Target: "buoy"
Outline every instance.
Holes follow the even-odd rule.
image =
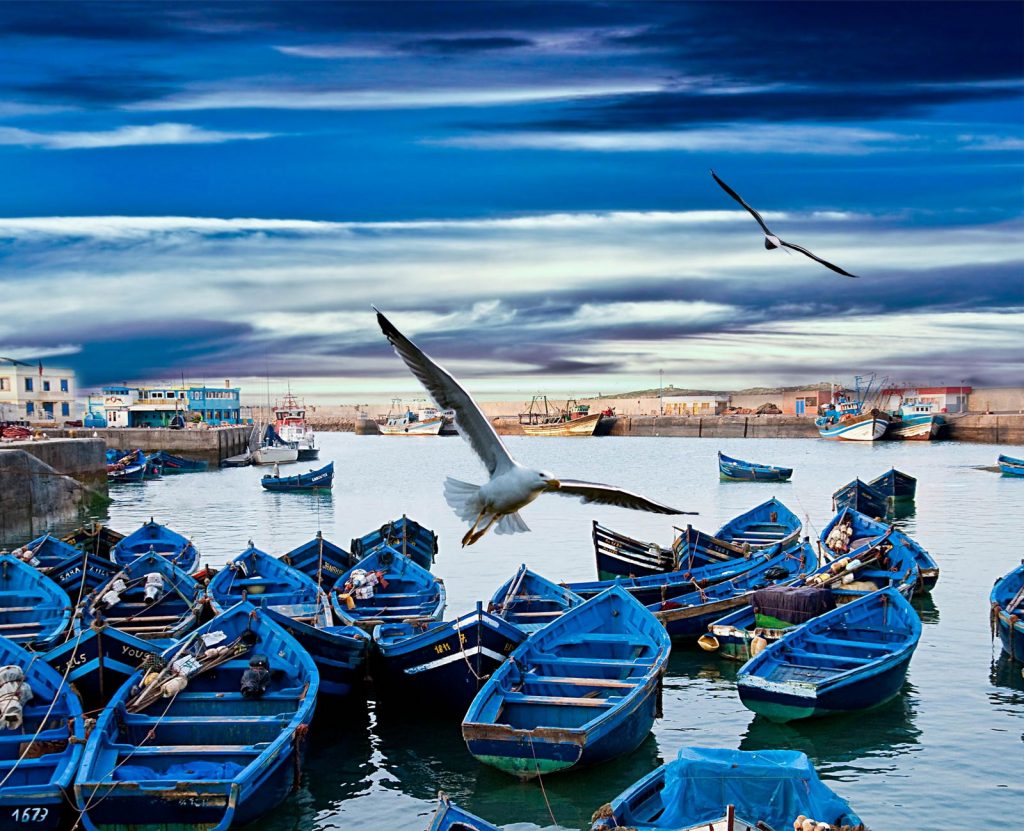
[[[766,639],[759,635],[751,639],[750,648],[751,656],[753,657],[758,655],[769,645]]]
[[[720,645],[716,637],[710,634],[705,634],[698,639],[698,644],[704,651],[713,652],[718,650]]]

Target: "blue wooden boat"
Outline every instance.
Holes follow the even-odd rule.
[[[389,547],[383,547],[366,557],[336,581],[331,596],[331,604],[337,620],[342,624],[358,626],[370,633],[378,625],[392,623],[426,623],[432,620],[440,620],[446,603],[446,594],[443,582],[415,563]],[[355,593],[362,587],[363,592],[369,591],[370,596],[359,598]]]
[[[998,458],[997,462],[1002,474],[1012,476],[1024,477],[1024,460],[1001,454]]]
[[[107,483],[142,482],[147,478],[148,458],[141,450],[136,450],[125,453],[107,450]]]
[[[75,800],[87,831],[151,831],[157,819],[162,831],[223,831],[255,820],[277,806],[292,792],[300,775],[305,736],[313,716],[319,680],[315,663],[293,638],[248,603],[238,603],[162,654],[167,664],[146,687],[140,671],[119,690],[89,736],[75,786]]]
[[[243,599],[260,608],[308,651],[319,669],[321,678],[320,694],[338,697],[347,696],[363,680],[370,641],[368,634],[353,626],[336,626],[326,594],[312,577],[251,545],[212,578],[207,589],[217,602],[227,607]]]
[[[915,500],[917,478],[892,468],[867,484],[885,496],[890,503]]]
[[[50,534],[46,533],[9,552],[13,556],[44,572],[49,569],[80,553],[74,546]]]
[[[77,607],[88,594],[111,579],[121,569],[117,564],[100,556],[74,550],[74,553],[65,559],[49,567],[39,569],[47,578],[61,587],[68,595],[73,608]]]
[[[97,555],[107,559],[111,559],[111,552],[114,546],[123,539],[125,535],[99,523],[94,522],[77,529],[63,538],[63,541],[91,555]]]
[[[127,565],[137,558],[152,551],[168,559],[186,571],[192,569],[198,556],[196,548],[187,538],[165,526],[157,523],[152,518],[138,529],[116,544],[111,552],[111,559],[120,565]]]
[[[489,601],[487,611],[518,627],[529,635],[543,628],[569,610],[582,604],[585,600],[568,588],[557,584],[530,570],[523,564],[511,578],[500,586]]]
[[[71,602],[66,592],[31,566],[8,554],[0,555],[0,635],[22,646],[42,651],[50,648],[58,642],[67,630],[71,617]]]
[[[319,530],[314,538],[281,556],[283,562],[303,572],[324,588],[329,588],[341,576],[357,562],[348,551],[324,538]]]
[[[75,634],[90,627],[109,626],[161,647],[166,647],[217,614],[219,607],[211,601],[204,588],[189,574],[161,555],[152,552],[138,557],[119,571],[116,575],[85,598],[74,619]]]
[[[66,796],[81,760],[85,738],[85,727],[81,702],[55,671],[13,641],[0,636],[0,666],[19,668],[21,672],[5,670],[4,681],[15,684],[27,683],[31,696],[19,706],[5,707],[3,725],[0,734],[0,826],[7,828],[28,828],[52,831],[70,827],[76,816]]]
[[[460,808],[449,800],[446,794],[439,792],[438,797],[438,804],[427,831],[500,831],[499,828]]]
[[[206,471],[209,464],[205,461],[177,456],[161,450],[150,456],[151,461],[160,467],[165,474],[171,474]]]
[[[865,546],[869,546],[887,532],[891,526],[850,509],[842,509],[823,529],[820,536],[821,547],[826,558],[832,560],[844,557],[856,557]],[[891,536],[893,543],[912,552],[917,566],[919,581],[916,591],[920,593],[930,592],[936,585],[940,572],[937,562],[921,545],[898,529],[893,529]]]
[[[737,677],[737,685],[742,703],[749,709],[776,722],[860,711],[882,704],[899,693],[921,634],[921,623],[917,613],[899,591],[891,587],[871,593],[822,615],[789,632],[741,667]]]
[[[858,478],[836,490],[832,495],[832,506],[835,513],[848,508],[871,517],[885,518],[888,512],[888,504],[886,496]]]
[[[351,542],[353,564],[382,547],[387,546],[410,558],[421,567],[429,571],[436,557],[438,546],[437,534],[404,515],[399,518],[386,523],[379,528]]]
[[[796,581],[791,585],[770,587],[753,592],[749,597],[749,602],[710,624],[707,632],[697,643],[703,650],[719,653],[722,657],[745,662],[771,643],[783,636],[791,629],[831,609],[837,604],[892,586],[909,598],[919,584],[915,553],[889,532],[862,549],[857,558],[843,558],[825,563],[805,578]]]
[[[527,637],[524,630],[484,610],[478,601],[476,609],[451,621],[434,621],[421,625],[403,623],[385,624],[375,628],[373,634],[376,656],[372,663],[374,687],[385,694],[432,704],[432,710],[455,711],[461,717],[487,679]]]
[[[635,749],[647,737],[657,713],[661,682],[671,650],[670,638],[655,618],[621,588],[614,587],[570,611],[530,637],[494,673],[471,704],[461,727],[470,752],[480,761],[524,779],[607,761]]]
[[[291,476],[282,477],[278,475],[266,475],[262,477],[261,484],[264,489],[274,492],[286,492],[331,490],[333,484],[334,466],[331,462],[322,468]]]
[[[756,481],[779,482],[787,481],[791,478],[793,471],[789,468],[748,462],[728,456],[719,451],[718,460],[721,479],[733,481]]]
[[[863,828],[862,822],[846,802],[823,783],[806,755],[798,751],[780,750],[745,751],[711,748],[685,747],[680,750],[676,759],[658,768],[632,785],[597,814],[591,831],[628,827],[640,831],[752,831],[758,829],[786,831],[798,827],[798,818],[810,818],[831,828]]]
[[[109,626],[90,626],[79,631],[63,643],[51,649],[42,658],[61,675],[80,698],[85,712],[96,713],[102,710],[125,681],[133,675],[144,661],[160,654],[161,648],[156,644]]]
[[[668,599],[647,605],[648,610],[663,624],[672,638],[697,640],[706,632],[709,624],[719,618],[728,611],[747,604],[752,593],[769,585],[791,582],[817,568],[817,556],[809,543],[805,542],[799,546],[787,549],[779,548],[775,556],[764,559],[754,567],[735,578]]]
[[[1022,564],[995,582],[990,596],[993,624],[1001,642],[1003,650],[1014,660],[1024,663],[1024,562]]]
[[[802,527],[800,519],[777,499],[772,498],[728,521],[712,535],[687,526],[668,548],[630,538],[594,523],[593,534],[599,579],[612,579],[619,576],[638,577],[671,571],[690,570],[714,563],[746,556],[749,552],[777,544],[790,545],[798,540]]]

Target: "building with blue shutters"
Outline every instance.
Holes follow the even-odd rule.
[[[203,423],[212,426],[242,424],[240,410],[240,387],[230,387],[230,380],[222,388],[202,385],[182,385],[135,387],[127,385],[108,385],[103,388],[103,407],[110,427],[169,427],[177,415],[190,424]]]

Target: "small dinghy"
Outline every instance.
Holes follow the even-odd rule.
[[[126,453],[108,450],[106,471],[108,483],[143,482],[147,477],[149,470],[149,459],[140,449]]]
[[[219,610],[196,580],[169,560],[156,553],[141,555],[122,568],[112,579],[88,595],[75,616],[74,627],[76,634],[88,628],[113,627],[162,648],[168,646],[214,616]]]
[[[299,783],[305,736],[313,716],[319,679],[314,662],[293,638],[247,603],[238,603],[162,654],[164,666],[141,671],[120,689],[90,734],[75,785],[75,798],[85,828],[89,831],[150,831],[157,822],[161,828],[200,828],[204,831],[223,831],[258,819],[283,801]]]
[[[908,502],[914,500],[916,493],[916,478],[892,468],[867,484],[874,489],[885,496],[890,503]]]
[[[56,671],[12,641],[0,636],[0,784],[0,826],[7,828],[27,828],[54,831],[70,827],[76,816],[66,797],[81,759],[85,740],[85,728],[81,702]]]
[[[583,604],[584,599],[568,588],[554,583],[529,569],[523,563],[512,578],[500,586],[488,603],[487,611],[516,626],[528,634],[538,631],[570,609]]]
[[[462,716],[482,686],[494,671],[527,636],[520,628],[484,610],[479,602],[475,610],[451,621],[434,621],[418,625],[403,623],[381,625],[374,629],[373,639],[377,652],[372,671],[374,687],[385,694],[431,704]]]
[[[291,476],[282,477],[276,474],[263,476],[260,483],[264,489],[274,492],[305,492],[330,490],[333,486],[334,464],[331,462],[322,468]]]
[[[399,518],[386,523],[378,529],[351,541],[353,563],[386,546],[413,560],[419,566],[429,571],[434,563],[438,548],[437,534],[404,515]]]
[[[648,610],[663,624],[672,638],[697,640],[706,632],[709,624],[719,618],[728,611],[747,604],[752,593],[767,586],[793,581],[817,567],[817,557],[812,547],[806,542],[794,548],[779,550],[736,578],[647,605]]]
[[[165,451],[158,451],[150,456],[151,461],[160,467],[164,474],[173,474],[205,471],[208,467],[208,462],[173,455]]]
[[[446,594],[443,582],[427,571],[389,547],[384,547],[365,558],[338,579],[334,586],[331,597],[332,608],[338,621],[345,625],[355,625],[371,633],[377,625],[396,623],[418,624],[441,619],[446,602]]]
[[[91,555],[97,555],[106,559],[111,559],[111,551],[117,543],[124,539],[124,535],[110,528],[99,523],[91,523],[77,529],[63,539],[63,541]]]
[[[194,568],[198,555],[197,550],[187,538],[165,526],[157,523],[152,518],[138,529],[121,540],[111,551],[111,559],[123,567],[143,555],[153,552],[164,557],[185,571]]]
[[[324,538],[320,530],[312,540],[293,549],[280,557],[282,562],[301,571],[323,587],[329,587],[358,561],[346,550]]]
[[[791,478],[793,470],[789,468],[753,463],[729,457],[719,451],[718,458],[721,479],[731,481],[756,481],[779,482],[787,481]]]
[[[1010,476],[1024,477],[1024,459],[1020,459],[1001,454],[996,461],[1002,474]]]
[[[71,620],[71,602],[66,592],[32,566],[9,554],[0,555],[0,635],[14,642],[20,646],[42,651],[50,648],[61,640]]]
[[[899,591],[890,587],[867,595],[824,614],[791,631],[753,658],[738,671],[737,685],[741,701],[747,708],[776,722],[860,711],[879,705],[898,695],[921,634],[921,623],[917,613]]]
[[[480,761],[523,779],[603,762],[633,750],[647,737],[658,711],[661,683],[671,650],[670,638],[655,618],[621,588],[615,587],[571,610],[529,638],[493,674],[471,704],[461,728],[470,752]]]
[[[595,522],[593,534],[599,579],[613,579],[620,576],[639,577],[651,574],[693,569],[714,563],[743,557],[753,551],[777,544],[790,545],[798,540],[802,525],[798,517],[777,499],[773,498],[730,520],[712,535],[687,526],[674,541],[671,548],[663,548],[655,544],[638,541],[602,527]]]
[[[499,828],[460,808],[451,801],[443,791],[438,793],[438,804],[431,822],[426,831],[500,831]]]
[[[365,632],[353,626],[336,626],[326,595],[312,577],[249,544],[248,548],[214,576],[207,589],[217,602],[226,607],[244,599],[263,611],[302,645],[310,654],[319,669],[321,678],[320,694],[341,697],[348,695],[363,679],[370,638]]]
[[[885,495],[859,479],[856,479],[838,489],[832,494],[832,503],[833,511],[838,512],[848,508],[874,518],[885,518],[888,512],[888,502]]]
[[[807,756],[800,752],[784,750],[743,751],[712,748],[686,747],[680,750],[676,759],[658,768],[632,785],[614,800],[596,811],[592,831],[629,828],[639,831],[763,831],[814,828],[863,830],[864,826],[845,800],[838,796],[821,781]]]
[[[939,566],[930,553],[914,540],[899,530],[851,509],[843,509],[825,527],[820,536],[821,547],[826,558],[832,560],[846,557],[856,559],[864,548],[872,545],[891,529],[890,537],[893,543],[912,552],[919,574],[919,584],[916,589],[917,593],[926,593],[934,589],[940,574]]]
[[[993,625],[999,637],[1004,651],[1015,660],[1024,663],[1024,563],[995,582],[990,595]]]

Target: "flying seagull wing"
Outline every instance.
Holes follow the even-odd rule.
[[[795,250],[803,254],[830,269],[838,274],[853,278],[858,278],[858,275],[854,275],[835,265],[817,256],[805,248],[799,245],[784,241],[780,239],[779,241],[781,245],[787,248]]]
[[[514,465],[513,460],[492,426],[471,397],[448,372],[437,364],[411,341],[395,328],[393,324],[374,307],[381,330],[413,374],[423,385],[439,408],[454,410],[459,431],[483,462],[491,475]]]
[[[676,515],[681,514],[695,514],[695,512],[682,511],[659,503],[637,494],[609,485],[573,480],[559,479],[557,486],[551,488],[550,492],[565,496],[580,498],[583,503],[596,503],[655,513]]]
[[[750,213],[758,223],[766,235],[773,235],[759,213],[743,200],[735,191],[716,175],[712,169],[711,175],[721,188]]]

